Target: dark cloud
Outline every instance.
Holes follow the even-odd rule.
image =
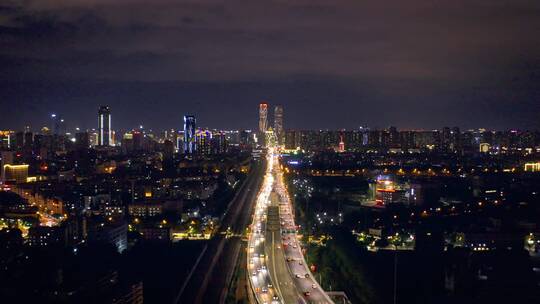
[[[540,2],[520,0],[396,1],[392,3],[377,1],[314,1],[302,0],[276,1],[154,0],[110,0],[25,0],[6,2],[0,6],[0,102],[8,117],[0,122],[0,127],[18,127],[27,123],[41,124],[48,111],[65,112],[66,118],[92,126],[94,109],[103,102],[114,105],[116,121],[121,127],[128,127],[142,119],[157,128],[178,127],[181,115],[186,112],[196,112],[208,126],[220,127],[254,127],[257,101],[264,98],[285,105],[291,127],[321,128],[354,127],[363,124],[382,127],[393,124],[403,127],[428,128],[444,125],[501,128],[539,128],[540,90]],[[14,103],[28,106],[24,114]],[[160,106],[149,113],[148,105]]]

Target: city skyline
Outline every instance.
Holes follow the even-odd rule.
[[[258,104],[257,121],[258,126],[245,128],[236,128],[211,127],[207,125],[199,126],[196,130],[220,130],[239,131],[244,130],[257,131],[266,130],[272,127],[277,137],[283,139],[286,131],[312,131],[316,130],[323,131],[349,131],[388,130],[397,128],[401,131],[441,131],[445,128],[456,128],[463,131],[479,131],[483,130],[490,131],[539,131],[540,129],[521,129],[513,127],[504,129],[492,129],[483,127],[467,128],[457,125],[439,125],[432,128],[403,128],[394,124],[383,126],[372,126],[359,124],[358,126],[350,128],[285,128],[283,125],[283,105],[279,104],[272,105],[263,100]],[[109,141],[113,139],[115,131],[122,131],[147,130],[151,132],[156,132],[175,130],[182,132],[186,127],[185,122],[186,116],[193,117],[196,115],[182,115],[184,122],[178,127],[177,125],[160,129],[154,129],[150,126],[142,124],[137,124],[128,128],[122,127],[113,128],[111,124],[111,110],[109,106],[100,105],[98,109],[98,122],[97,126],[91,126],[87,128],[82,128],[76,122],[71,124],[67,121],[59,114],[54,113],[47,117],[48,121],[45,121],[42,126],[36,127],[26,124],[21,129],[5,129],[5,131],[19,131],[39,133],[46,129],[54,134],[75,134],[79,132],[96,131],[99,137],[102,128],[101,123],[105,119],[105,128],[110,129],[110,133],[107,129]],[[107,113],[107,117],[103,119],[103,113]],[[103,145],[110,145],[108,144],[103,144],[101,139],[97,139]],[[281,131],[281,135],[277,134]],[[272,110],[269,114],[269,109]]]
[[[296,131],[337,131],[388,130],[391,128],[396,128],[402,131],[441,131],[445,128],[458,128],[464,131],[475,131],[479,130],[494,131],[540,131],[540,128],[520,128],[515,126],[511,126],[506,128],[491,128],[483,126],[476,126],[466,127],[456,124],[435,124],[431,127],[415,127],[409,128],[395,124],[381,125],[371,125],[360,123],[350,127],[337,127],[333,128],[313,127],[284,127],[283,131],[293,130]],[[182,114],[179,118],[180,123],[177,122],[169,126],[157,127],[140,122],[132,125],[124,125],[120,122],[116,121],[117,115],[115,118],[115,126],[110,128],[113,131],[123,131],[127,132],[137,130],[146,130],[154,132],[160,132],[174,130],[181,132],[184,130],[184,125],[183,120],[186,115]],[[50,133],[55,133],[55,118],[57,114],[54,113],[44,118],[41,124],[24,123],[20,126],[0,128],[0,130],[7,131],[19,131],[39,133],[43,132],[44,128],[48,129]],[[61,127],[64,132],[73,134],[79,131],[99,131],[99,118],[97,124],[73,122],[62,118]],[[209,125],[208,122],[198,125],[197,129],[206,130],[221,130],[236,131],[247,130],[254,131],[259,129],[260,118],[258,118],[261,112],[253,113],[258,117],[253,119],[256,125],[236,128],[233,127],[229,128],[221,126]],[[268,115],[267,113],[267,127],[275,127],[275,120],[270,125],[270,119],[275,117],[275,113],[272,113],[273,117]],[[279,108],[283,111],[283,105],[275,105]],[[293,123],[287,122],[287,126]],[[194,116],[200,117],[199,115],[187,115]],[[115,114],[120,116],[122,114]]]

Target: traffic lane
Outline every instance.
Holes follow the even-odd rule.
[[[269,231],[268,233],[270,241],[266,247],[269,259],[268,265],[271,277],[274,283],[274,287],[278,292],[281,295],[282,303],[297,303],[300,297],[297,289],[292,279],[287,264],[286,266],[285,254],[281,245],[281,238],[279,230],[277,231]]]
[[[283,244],[287,243],[287,246],[283,246],[285,254],[291,259],[288,263],[289,270],[294,278],[295,283],[299,289],[303,291],[304,297],[308,302],[321,303],[329,303],[326,295],[314,278],[308,268],[308,265],[305,265],[301,247],[297,239],[296,232],[292,233],[283,233],[284,237]],[[284,188],[281,183],[282,179],[278,178],[278,182],[276,186],[276,191],[280,198],[280,220],[282,228],[288,231],[296,231],[296,227],[294,224],[294,219],[291,210],[291,203],[286,194]],[[275,173],[279,175],[281,173],[277,172]]]
[[[310,301],[314,301],[317,303],[328,303],[325,296],[324,291],[320,290],[315,281],[308,273],[308,278],[305,278],[305,274],[302,269],[300,269],[297,267],[291,267],[291,271],[295,274],[295,283],[297,287],[301,292],[305,299]]]
[[[263,190],[259,194],[252,223],[252,232],[249,237],[249,245],[251,249],[251,260],[248,261],[249,268],[251,272],[250,282],[252,282],[256,297],[263,303],[268,303],[279,304],[280,295],[277,293],[275,288],[268,286],[272,283],[268,273],[267,267],[268,257],[264,255],[265,251],[266,242],[263,236],[263,230],[266,234],[265,213],[266,201],[268,194],[268,190]],[[264,189],[269,185],[265,184],[263,188]],[[267,270],[262,270],[264,266]]]
[[[270,271],[272,281],[276,290],[280,295],[281,303],[297,303],[302,301],[301,293],[297,290],[296,285],[293,281],[285,259],[285,255],[281,243],[281,233],[279,228],[275,230],[267,230],[267,244],[265,248],[269,258],[268,266]],[[269,201],[271,206],[277,206],[279,202],[275,193],[271,192],[269,196]]]
[[[294,276],[297,287],[302,293],[307,301],[313,301],[316,303],[328,303],[325,296],[324,291],[320,289],[320,287],[310,272],[307,265],[303,262],[301,250],[297,245],[296,249],[291,245],[285,249],[287,257],[291,259],[288,263],[289,263],[289,268],[293,276]],[[289,234],[285,237],[291,237],[292,240],[295,235]],[[309,292],[309,296],[305,296],[305,292]],[[307,274],[307,278],[305,277]]]
[[[260,298],[264,302],[270,302],[276,296],[280,297],[273,288],[267,288],[271,282],[268,271],[267,258],[265,251],[266,241],[263,240],[261,231],[257,229],[250,238],[250,247],[251,257],[248,268],[251,272],[251,279],[255,289],[256,296]],[[265,228],[263,222],[259,228]]]

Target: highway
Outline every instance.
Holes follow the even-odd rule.
[[[227,292],[227,288],[232,276],[239,254],[242,249],[242,238],[251,217],[257,193],[265,172],[265,160],[258,163],[254,162],[252,169],[247,178],[229,205],[222,219],[218,232],[208,243],[206,249],[201,253],[200,261],[194,268],[192,274],[184,284],[180,287],[174,303],[192,303],[196,304],[207,303],[223,303]]]
[[[320,287],[305,262],[300,243],[297,236],[297,228],[294,222],[294,215],[290,199],[284,185],[283,174],[278,162],[278,156],[271,147],[266,158],[268,165],[262,186],[259,192],[249,238],[248,269],[250,273],[250,283],[258,303],[321,303],[334,303]]]
[[[248,240],[247,268],[248,272],[250,286],[256,298],[258,303],[271,303],[276,304],[281,302],[282,295],[279,286],[274,287],[272,283],[270,272],[268,270],[268,261],[265,248],[266,239],[265,234],[266,234],[268,198],[272,189],[273,179],[271,172],[274,164],[274,159],[268,157],[266,171],[264,177],[263,183],[258,193]]]

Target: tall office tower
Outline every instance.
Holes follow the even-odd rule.
[[[12,146],[15,147],[16,150],[22,150],[24,146],[24,132],[20,131],[16,133],[15,132],[14,142],[13,140]]]
[[[58,134],[59,124],[59,119],[60,119],[58,115],[56,114],[51,114],[51,126],[50,130],[52,131],[52,134]]]
[[[34,136],[32,132],[25,132],[24,135],[24,144],[23,151],[25,156],[31,156],[33,151],[34,145]]]
[[[253,135],[251,131],[252,130],[242,130],[240,133],[240,145],[244,146],[251,145],[253,142]]]
[[[442,131],[442,133],[440,133],[440,144],[439,146],[442,151],[450,151],[451,131],[449,127],[444,127]]]
[[[399,133],[396,127],[392,126],[388,129],[388,132],[389,140],[388,147],[393,148],[398,148],[400,143],[400,140]]]
[[[280,105],[276,105],[274,109],[274,130],[278,144],[280,146],[284,144],[284,140],[283,121],[283,107]]]
[[[89,133],[87,132],[78,132],[75,134],[75,138],[76,148],[79,150],[84,150],[89,148],[90,146],[90,140]]]
[[[109,106],[101,106],[98,111],[98,146],[108,146],[112,145],[111,119],[111,114]]]
[[[191,115],[185,115],[184,118],[184,153],[187,154],[192,154],[196,152],[196,120],[195,116]]]
[[[267,131],[268,125],[268,104],[264,102],[261,102],[259,106],[259,132],[263,134]]]
[[[64,119],[57,114],[51,114],[51,126],[52,134],[55,135],[65,135],[66,131],[66,123]]]
[[[453,152],[457,152],[461,150],[461,133],[459,127],[455,127],[451,129],[450,134],[450,150]]]

